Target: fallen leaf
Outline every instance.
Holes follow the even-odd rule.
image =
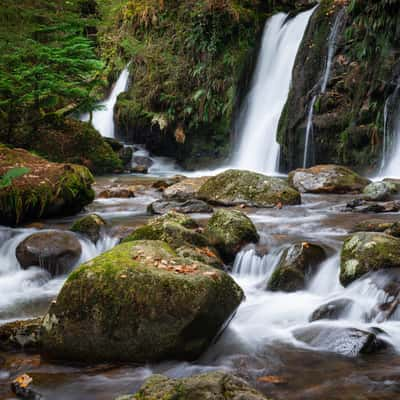
[[[278,376],[270,375],[268,376],[259,377],[257,380],[260,382],[268,383],[272,383],[277,384],[284,383],[287,381],[283,378]]]
[[[29,375],[25,374],[19,376],[12,382],[22,388],[26,388],[31,384],[33,380]]]

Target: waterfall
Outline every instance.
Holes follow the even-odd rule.
[[[318,95],[326,93],[332,67],[333,60],[336,50],[337,42],[337,38],[342,19],[346,12],[345,8],[342,8],[337,15],[333,26],[332,27],[328,40],[328,52],[326,61],[321,81],[320,82],[321,86],[318,94],[313,96],[309,106],[306,130],[303,163],[303,167],[306,168],[314,163],[314,157],[310,157],[311,150],[313,147],[313,135],[314,131],[313,124],[313,118],[314,108]]]
[[[276,173],[279,154],[279,145],[276,140],[276,135],[280,117],[288,96],[295,58],[309,20],[314,9],[299,14],[294,18],[289,20],[286,14],[280,13],[270,18],[265,27],[263,35],[261,48],[255,72],[249,93],[240,111],[235,130],[240,133],[241,138],[233,160],[234,165],[239,168],[253,170],[266,173]]]
[[[114,107],[116,103],[117,99],[120,94],[126,90],[129,76],[129,64],[121,73],[112,90],[108,98],[103,101],[99,103],[99,110],[93,112],[92,123],[93,127],[98,130],[103,137],[115,138],[114,115]],[[89,114],[87,113],[80,118],[84,121],[89,121]]]

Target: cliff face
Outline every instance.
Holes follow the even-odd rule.
[[[297,57],[293,74],[292,87],[279,125],[278,140],[281,145],[281,171],[288,171],[303,165],[303,158],[308,115],[313,97],[315,96],[313,124],[313,137],[309,160],[316,164],[323,163],[345,164],[360,170],[373,169],[377,166],[382,154],[383,130],[384,119],[383,112],[386,100],[395,89],[396,76],[399,76],[400,34],[400,18],[394,1],[388,0],[378,2],[368,1],[323,0],[311,20]],[[339,23],[329,80],[325,93],[321,93],[321,81],[326,65],[329,37],[335,22]]]

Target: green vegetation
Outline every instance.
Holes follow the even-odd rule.
[[[30,170],[31,169],[25,167],[21,167],[19,168],[13,168],[7,171],[4,175],[0,177],[0,189],[3,189],[11,185],[13,180],[29,172]]]

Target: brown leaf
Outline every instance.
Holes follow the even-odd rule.
[[[284,378],[277,376],[272,375],[268,375],[268,376],[259,377],[257,380],[260,382],[268,383],[272,383],[276,384],[285,383],[286,381]]]
[[[25,374],[19,376],[12,382],[22,388],[26,388],[31,384],[33,380],[29,375]]]

